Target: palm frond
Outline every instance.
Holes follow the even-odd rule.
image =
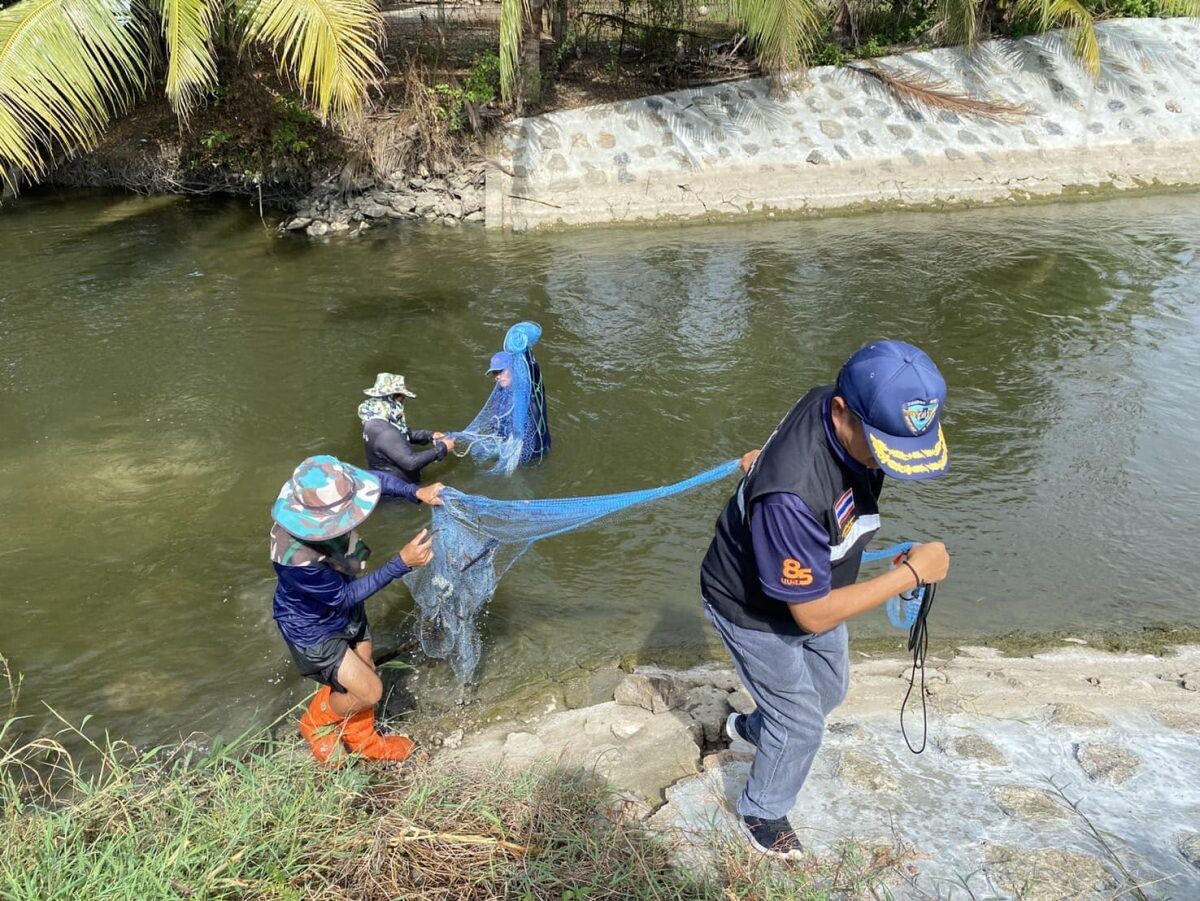
[[[844,68],[875,80],[907,105],[945,110],[953,113],[998,121],[1015,121],[1029,114],[1026,109],[1003,102],[974,97],[951,88],[948,84],[917,74],[902,74],[886,71],[873,64],[853,65]]]
[[[270,48],[278,60],[280,71],[295,78],[304,94],[323,119],[343,119],[360,110],[368,89],[381,72],[382,21],[375,0],[234,0],[236,17],[242,30],[242,47],[258,42]]]
[[[948,44],[972,47],[977,40],[979,25],[979,0],[938,0],[938,12]]]
[[[216,80],[216,64],[213,35],[217,12],[217,0],[153,0],[161,19],[163,36],[166,47],[166,94],[178,116],[186,120],[200,94],[213,86]]]
[[[801,67],[823,26],[822,12],[816,0],[732,0],[732,11],[744,28],[761,68],[767,73],[777,73]]]
[[[108,0],[23,0],[0,11],[0,179],[8,180],[8,165],[35,181],[48,169],[50,153],[56,148],[72,151],[93,146],[113,114],[124,108],[145,87],[147,75],[146,34],[140,19]]]
[[[1019,15],[1036,18],[1042,30],[1061,27],[1069,30],[1072,49],[1087,71],[1095,77],[1100,74],[1100,49],[1093,15],[1077,0],[1018,0],[1016,8]],[[1184,0],[1184,2],[1196,2],[1196,0]]]
[[[524,33],[531,16],[530,6],[528,0],[501,0],[499,29],[500,82],[502,100],[508,102],[512,100],[518,79],[520,62],[520,55]]]
[[[1161,9],[1163,14],[1184,17],[1200,17],[1200,0],[1163,0]]]

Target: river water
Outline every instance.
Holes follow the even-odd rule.
[[[953,471],[939,482],[885,487],[883,538],[945,539],[955,559],[932,624],[936,634],[966,636],[1059,629],[1131,630],[1152,623],[1195,623],[1200,454],[1200,203],[1190,194],[999,210],[501,236],[474,229],[396,228],[329,245],[274,237],[239,203],[78,195],[25,199],[0,211],[0,446],[0,649],[24,675],[25,710],[44,700],[72,722],[88,714],[116,734],[143,742],[240,728],[276,715],[305,691],[270,619],[269,505],[297,461],[319,451],[362,460],[355,407],[378,370],[402,371],[419,396],[409,407],[410,424],[444,430],[464,426],[486,397],[485,363],[511,321],[532,317],[546,329],[540,355],[550,395],[555,448],[546,464],[502,480],[457,459],[430,470],[457,488],[504,498],[601,494],[672,482],[757,446],[809,385],[830,381],[842,359],[866,339],[893,335],[923,345],[941,365],[951,388],[945,414]],[[700,647],[711,640],[697,607],[698,564],[732,480],[536,546],[506,576],[484,624],[485,659],[477,677],[494,690],[609,654]],[[383,509],[363,530],[380,559],[426,521],[415,507]],[[380,646],[400,642],[412,601],[399,583],[369,602]],[[858,636],[889,633],[880,611],[854,624]]]

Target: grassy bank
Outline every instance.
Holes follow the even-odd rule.
[[[23,720],[10,708],[0,731],[0,896],[14,901],[78,898],[520,898],[524,899],[681,898],[814,898],[865,894],[896,864],[890,856],[848,846],[829,857],[787,867],[767,864],[738,847],[723,848],[718,867],[706,875],[673,869],[670,841],[623,815],[621,806],[589,772],[548,768],[515,775],[454,769],[420,758],[401,766],[362,763],[334,771],[318,766],[285,726],[285,739],[274,739],[269,729],[200,751],[198,743],[145,750],[65,724],[59,734],[18,738]],[[88,754],[72,756],[62,746],[66,733],[87,739]]]
[[[532,899],[677,898],[691,899],[868,897],[902,875],[903,862],[889,849],[848,844],[792,867],[768,864],[739,845],[718,847],[716,868],[704,873],[673,867],[672,837],[652,832],[587,770],[548,767],[515,774],[459,768],[420,755],[403,766],[361,763],[335,771],[318,767],[294,735],[293,710],[275,724],[229,742],[204,738],[160,748],[138,748],[103,734],[87,723],[34,734],[16,707],[17,686],[9,679],[10,705],[0,712],[0,897],[8,899],[101,898],[527,898]],[[1086,636],[1094,649],[1159,653],[1171,645],[1197,643],[1197,630],[1163,628],[1122,636]],[[1063,645],[1062,636],[1014,636],[989,642],[1016,656]],[[0,699],[6,672],[0,657]]]

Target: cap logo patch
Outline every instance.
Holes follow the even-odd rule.
[[[919,399],[910,401],[904,404],[902,410],[905,421],[908,427],[913,434],[918,436],[924,433],[931,425],[936,418],[939,406],[938,400],[923,400]]]

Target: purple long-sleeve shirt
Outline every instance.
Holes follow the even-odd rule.
[[[369,597],[408,572],[409,568],[398,554],[381,567],[366,575],[355,577],[341,573],[325,563],[302,566],[291,566],[273,562],[278,579],[273,601],[273,615],[279,629],[286,641],[299,647],[311,647],[346,628],[356,608]],[[421,503],[416,496],[417,487],[390,473],[371,471],[381,481],[381,496],[401,497],[413,503]]]

